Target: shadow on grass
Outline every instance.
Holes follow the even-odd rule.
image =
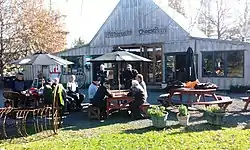
[[[73,130],[88,129],[105,126],[122,123],[127,123],[132,121],[131,117],[124,111],[119,111],[121,112],[116,112],[114,113],[102,122],[99,120],[93,119],[89,119],[87,115],[87,113],[80,112],[74,113],[68,116],[65,119],[63,123],[63,127],[62,130]]]

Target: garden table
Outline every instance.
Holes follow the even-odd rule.
[[[110,91],[110,93],[111,93],[113,97],[107,98],[106,103],[107,103],[106,108],[107,112],[107,116],[109,116],[110,112],[110,111],[115,110],[120,110],[124,108],[128,108],[129,107],[129,103],[130,103],[134,100],[133,97],[131,97],[127,96],[128,92],[126,91],[119,91],[121,92],[115,91]]]
[[[180,99],[179,99],[181,104],[183,104],[183,96],[184,94],[188,95],[188,99],[187,104],[191,105],[192,103],[191,99],[191,95],[195,95],[196,97],[195,103],[196,102],[200,102],[202,97],[203,99],[203,101],[206,102],[206,97],[212,97],[214,101],[218,101],[219,100],[215,93],[216,91],[216,89],[200,89],[184,88],[178,88],[176,89],[171,89],[169,93],[169,95],[167,101],[168,101],[170,105],[171,104],[173,96],[178,95]]]

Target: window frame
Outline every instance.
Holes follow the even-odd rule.
[[[73,57],[82,57],[83,65],[81,69],[82,69],[83,72],[84,70],[84,62],[85,64],[84,60],[85,62],[84,58],[85,60],[84,55],[78,55],[76,56],[61,56],[62,58],[68,60],[69,61],[71,61],[66,58]],[[66,72],[65,69],[65,67],[62,67],[62,74],[65,75],[72,75],[73,74],[72,71],[72,67],[70,68],[70,72]],[[71,65],[67,65],[67,67],[69,66]]]
[[[202,54],[202,77],[206,77],[221,78],[244,78],[245,68],[245,50],[234,50],[230,51],[205,51],[201,52]],[[243,54],[243,73],[241,77],[234,76],[228,77],[228,54],[231,52],[242,52]],[[223,53],[224,60],[224,64],[225,62],[223,69],[224,67],[224,76],[218,76],[214,75],[215,69],[215,61],[216,53],[219,53],[217,52]],[[211,75],[205,75],[203,69],[204,65],[205,65],[204,58],[207,54],[211,53],[212,53],[213,71],[212,69],[213,74]]]

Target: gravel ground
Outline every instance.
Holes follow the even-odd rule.
[[[87,114],[86,109],[82,112],[72,113],[64,119],[64,125],[66,130],[70,129],[71,130],[85,129],[97,127],[107,125],[118,123],[128,123],[137,124],[142,128],[147,128],[151,126],[152,126],[151,120],[147,119],[140,120],[136,121],[132,121],[131,118],[126,115],[126,113],[121,112],[112,114],[108,119],[103,122],[102,122],[95,120],[89,120]],[[229,96],[233,99],[233,103],[229,106],[225,117],[223,126],[226,127],[234,127],[245,126],[250,123],[250,105],[247,112],[243,112],[242,110],[244,107],[244,103],[239,98],[246,95],[242,94],[226,94]],[[189,128],[192,130],[200,130],[215,128],[210,125],[208,125],[206,121],[203,117],[203,113],[194,108],[190,108],[190,124]],[[178,124],[178,122],[176,116],[177,111],[177,107],[169,107],[168,126],[173,127]],[[163,94],[160,92],[150,92],[150,94],[149,103],[153,104],[157,104],[156,100],[160,94]],[[202,106],[197,107],[201,109]]]
[[[83,110],[83,112],[78,112],[72,113],[64,118],[64,125],[65,129],[83,129],[96,127],[106,125],[117,123],[126,123],[141,124],[142,127],[147,127],[152,125],[150,120],[148,119],[141,120],[137,121],[131,121],[131,118],[126,115],[126,113],[115,113],[102,123],[99,122],[101,121],[93,120],[89,120],[87,114],[86,110]],[[249,111],[245,112],[242,111],[242,110],[244,106],[243,100],[242,102],[239,97],[246,96],[246,94],[233,94],[219,93],[220,95],[224,95],[229,96],[233,99],[233,103],[229,106],[225,117],[225,121],[224,126],[229,127],[234,127],[243,125],[247,123],[250,123],[250,105],[248,108]],[[191,114],[190,121],[191,126],[195,126],[203,124],[207,122],[202,118],[203,113],[194,109],[191,109],[190,114]],[[170,111],[168,119],[169,121],[169,126],[172,126],[178,124],[178,122],[176,116],[177,109],[176,107],[174,108],[169,108]],[[160,95],[164,93],[160,92],[150,92],[149,90],[149,96],[148,100],[150,104],[158,104],[157,99]],[[2,90],[0,90],[0,97],[2,101],[0,101],[0,107],[4,105],[3,104]],[[87,98],[87,90],[82,90],[81,92],[85,94]],[[87,104],[88,100],[88,99],[84,100]]]

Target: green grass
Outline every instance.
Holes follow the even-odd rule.
[[[136,149],[152,149],[156,150],[171,149],[191,149],[189,150],[198,149],[239,149],[246,150],[250,149],[250,130],[245,130],[237,128],[221,128],[223,129],[216,128],[216,130],[208,130],[212,128],[203,128],[207,131],[198,130],[193,127],[185,128],[179,127],[171,128],[163,130],[156,130],[152,127],[149,127],[145,125],[139,125],[135,123],[129,123],[125,124],[119,124],[100,127],[90,129],[78,130],[68,130],[60,131],[59,134],[51,137],[49,137],[35,141],[42,135],[34,135],[24,139],[22,138],[16,139],[9,141],[4,141],[0,142],[0,147],[7,149],[40,149],[38,150],[46,149],[72,149],[76,150],[85,149],[95,150],[110,149],[110,150],[117,149],[127,149],[131,150]],[[26,143],[23,143],[24,140],[30,141]]]

